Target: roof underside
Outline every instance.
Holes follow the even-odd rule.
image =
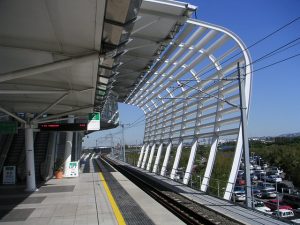
[[[134,24],[129,40],[129,42],[125,47],[126,54],[123,55],[121,59],[122,64],[118,68],[119,75],[117,80],[114,84],[113,90],[117,91],[119,95],[119,101],[123,102],[130,92],[137,84],[142,77],[146,74],[149,69],[156,61],[164,50],[169,44],[189,16],[192,12],[192,7],[185,4],[167,1],[166,2],[154,1],[143,1],[137,18]]]
[[[70,114],[77,116],[85,116],[88,112],[101,111],[109,104],[111,100],[123,102],[151,67],[195,8],[187,4],[175,1],[133,0],[94,0],[88,1],[48,0],[44,1],[32,0],[22,2],[15,0],[3,0],[0,4],[0,107],[12,113],[23,113],[48,114],[55,118]],[[110,115],[116,115],[115,111]]]
[[[101,48],[102,27],[105,5],[105,1],[64,1],[58,0],[44,1],[34,0],[26,1],[8,0],[0,2],[0,85],[1,93],[0,98],[1,106],[12,112],[26,112],[39,113],[61,98],[60,102],[46,112],[50,114],[56,114],[83,108],[78,114],[84,114],[92,111],[94,99],[98,65],[98,53]]]

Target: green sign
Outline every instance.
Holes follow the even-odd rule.
[[[89,113],[89,120],[100,120],[100,113]]]
[[[93,113],[89,113],[88,119],[89,118],[87,126],[87,130],[100,130],[100,114],[99,112],[95,112]]]
[[[1,122],[0,123],[0,134],[13,134],[17,133],[17,122],[15,121],[3,121]]]

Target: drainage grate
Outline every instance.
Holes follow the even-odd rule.
[[[66,185],[64,186],[52,186],[42,187],[40,188],[38,193],[50,193],[67,192],[73,192],[73,191],[75,187],[75,185]]]
[[[41,196],[39,197],[14,197],[4,198],[0,198],[0,205],[4,205],[5,206],[10,205],[27,204],[33,204],[40,203],[47,197],[45,196]]]
[[[10,222],[21,221],[25,221],[31,214],[35,209],[36,208],[28,208],[24,209],[20,209],[4,210],[1,209],[0,212],[0,222]]]

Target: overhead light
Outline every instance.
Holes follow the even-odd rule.
[[[105,85],[99,84],[101,85],[97,85],[97,89],[104,90],[108,89],[107,88],[107,86]]]
[[[101,75],[98,79],[99,82],[104,84],[108,84],[109,80],[109,79],[105,77],[101,77]]]

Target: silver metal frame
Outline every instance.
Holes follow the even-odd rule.
[[[212,139],[210,154],[201,187],[201,191],[206,191],[210,180],[219,141],[228,137],[237,139],[237,143],[232,167],[225,193],[224,198],[230,200],[242,154],[243,139],[242,141],[240,96],[237,67],[237,62],[241,66],[245,84],[242,90],[245,94],[246,112],[248,116],[252,78],[251,58],[244,43],[232,32],[222,27],[196,20],[188,19],[182,30],[175,38],[171,44],[161,56],[164,60],[159,67],[136,94],[127,99],[126,102],[141,108],[145,112],[146,118],[144,144],[141,154],[147,145],[144,157],[140,156],[138,168],[143,157],[142,168],[145,168],[150,147],[153,146],[150,155],[154,154],[156,144],[160,146],[152,172],[156,172],[161,155],[162,143],[168,144],[160,174],[165,175],[172,145],[178,146],[170,178],[174,179],[177,171],[183,145],[188,142],[192,148],[183,181],[186,185],[189,181],[198,145],[201,139],[208,138]],[[151,172],[152,156],[146,169]]]

